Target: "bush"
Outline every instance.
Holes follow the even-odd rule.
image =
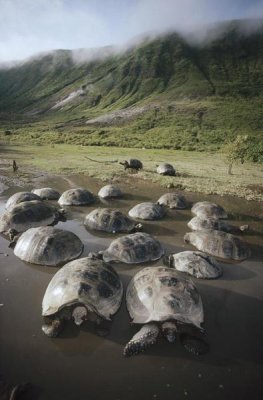
[[[222,150],[226,154],[226,158],[229,166],[228,170],[228,174],[231,174],[233,164],[238,163],[244,164],[245,160],[249,160],[255,162],[263,162],[263,146],[261,142],[259,142],[255,139],[249,138],[248,135],[237,135],[235,139],[226,143]]]

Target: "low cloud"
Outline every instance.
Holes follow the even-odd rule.
[[[146,32],[155,32],[156,34],[170,30],[178,30],[185,34],[203,25],[208,25],[215,22],[233,19],[263,17],[263,7],[262,0],[126,0],[22,0],[0,0],[0,63],[4,61],[22,59],[36,53],[58,49],[70,49],[87,48],[91,49],[113,45],[121,47],[125,43],[135,37],[140,37]],[[92,54],[93,49],[89,54],[83,50],[74,52],[76,60],[83,60]]]

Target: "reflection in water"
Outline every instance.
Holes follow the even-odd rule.
[[[203,299],[207,337],[211,349],[209,354],[197,357],[188,354],[179,343],[169,344],[163,338],[145,354],[127,359],[122,356],[123,348],[138,328],[131,326],[124,301],[109,326],[104,327],[108,332],[107,336],[99,336],[93,323],[85,323],[79,328],[70,323],[59,338],[53,339],[45,337],[41,330],[42,321],[41,308],[42,299],[50,279],[58,269],[27,264],[16,258],[4,237],[0,237],[0,252],[8,255],[0,254],[0,324],[0,372],[6,382],[31,382],[38,390],[24,398],[44,400],[75,400],[87,398],[92,399],[129,400],[134,398],[175,400],[188,398],[195,399],[263,399],[262,377],[263,373],[262,334],[263,329],[262,308],[263,293],[262,248],[262,222],[254,217],[260,212],[258,203],[247,202],[243,200],[185,193],[188,201],[208,200],[219,203],[235,217],[228,222],[232,224],[249,223],[251,230],[260,233],[251,235],[246,231],[241,237],[250,244],[252,255],[249,259],[239,264],[221,264],[225,273],[219,280],[205,281],[193,279]],[[143,222],[145,232],[152,234],[162,243],[167,253],[192,249],[182,241],[192,214],[187,210],[170,210],[163,220]],[[90,207],[67,207],[68,222],[59,222],[58,227],[70,230],[79,236],[85,245],[83,258],[90,252],[104,250],[115,236],[86,230],[83,224],[84,216],[93,209],[105,205],[98,200]],[[133,188],[123,184],[124,198],[107,202],[107,207],[119,208],[126,213],[134,205],[143,201],[156,201],[166,190],[145,182]],[[115,264],[125,288],[134,274],[141,269],[140,265]],[[96,194],[102,184],[82,176],[70,177],[76,187],[82,186]],[[58,177],[55,181],[47,181],[42,185],[53,187],[61,191],[68,189],[68,183]],[[6,197],[2,196],[0,207],[2,211]],[[162,266],[162,260],[147,265]],[[7,196],[12,194],[10,189]]]

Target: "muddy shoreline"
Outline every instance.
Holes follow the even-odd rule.
[[[41,302],[47,285],[57,268],[30,265],[16,258],[4,237],[0,237],[0,260],[0,303],[4,305],[0,309],[0,374],[6,383],[32,382],[32,389],[21,398],[39,400],[73,400],[87,398],[92,399],[131,400],[135,398],[172,400],[176,399],[211,400],[235,399],[244,400],[248,398],[258,400],[263,398],[263,361],[262,338],[263,323],[262,314],[263,288],[262,251],[263,247],[262,222],[258,217],[263,211],[260,203],[231,197],[184,193],[189,202],[205,199],[215,201],[224,206],[230,213],[230,223],[237,224],[249,223],[253,232],[242,236],[252,250],[251,258],[239,264],[221,264],[224,272],[221,278],[213,281],[195,280],[203,300],[207,338],[210,345],[210,353],[196,358],[185,352],[179,342],[173,346],[162,339],[153,347],[143,354],[127,359],[122,356],[123,347],[137,329],[130,324],[124,300],[120,311],[114,316],[108,337],[98,337],[92,324],[86,323],[80,329],[69,323],[60,338],[50,340],[41,333]],[[3,181],[8,188],[0,195],[0,208],[2,212],[7,197],[15,192],[43,186],[51,186],[61,191],[76,186],[84,186],[96,194],[104,183],[82,175],[52,176],[38,172],[26,176],[23,182]],[[188,231],[186,224],[190,217],[190,209],[178,211],[171,210],[163,220],[144,223],[144,229],[158,238],[168,253],[192,248],[183,242],[183,234]],[[81,238],[85,245],[83,257],[90,251],[105,249],[112,239],[112,235],[102,234],[96,235],[86,230],[83,225],[84,215],[92,209],[103,204],[98,201],[92,207],[68,208],[68,221],[58,226],[73,231]],[[157,199],[168,190],[150,182],[140,181],[130,175],[127,180],[118,182],[125,194],[124,199],[108,203],[107,206],[121,208],[125,213],[133,205],[139,202]],[[115,265],[125,286],[140,266]],[[150,265],[163,265],[160,261]]]

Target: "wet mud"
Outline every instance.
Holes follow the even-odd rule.
[[[79,328],[69,322],[60,337],[53,339],[48,338],[42,332],[41,304],[46,287],[58,268],[32,265],[25,263],[15,257],[4,236],[0,238],[0,375],[7,388],[1,398],[7,398],[7,390],[19,383],[30,382],[32,386],[20,395],[20,399],[49,400],[75,400],[82,399],[97,400],[172,399],[202,399],[206,400],[245,399],[258,400],[263,398],[263,345],[262,341],[263,323],[262,311],[263,299],[263,250],[262,221],[258,217],[262,212],[262,204],[236,199],[185,193],[189,203],[200,200],[210,200],[221,204],[230,214],[229,223],[236,225],[249,224],[250,230],[241,236],[251,249],[251,258],[239,264],[222,263],[223,277],[210,281],[193,279],[200,292],[204,305],[206,337],[210,347],[209,353],[201,356],[188,354],[179,342],[171,344],[160,338],[157,344],[140,355],[129,358],[123,358],[123,348],[139,327],[131,326],[124,299],[120,310],[113,318],[113,322],[102,327],[110,331],[105,337],[103,329],[98,333],[92,323],[85,323]],[[105,249],[116,235],[105,234],[88,231],[83,224],[85,215],[98,206],[114,207],[126,212],[134,205],[143,201],[155,201],[168,190],[146,182],[137,183],[135,178],[128,177],[126,182],[118,184],[125,194],[123,199],[96,203],[88,207],[67,207],[68,222],[60,222],[58,226],[72,231],[80,237],[85,246],[82,257],[91,252]],[[189,230],[186,224],[191,217],[190,207],[186,210],[170,210],[162,220],[143,223],[145,231],[155,236],[164,246],[166,253],[182,251],[193,247],[184,243],[183,236]],[[81,176],[71,176],[66,179],[57,177],[43,179],[39,187],[50,186],[62,191],[75,186],[82,186],[97,194],[103,183]],[[126,288],[130,278],[143,266],[135,265],[114,264]],[[0,198],[0,213],[4,208],[5,200],[14,192],[34,188],[31,183],[26,187],[11,187],[3,192]],[[162,260],[147,265],[162,265]]]

